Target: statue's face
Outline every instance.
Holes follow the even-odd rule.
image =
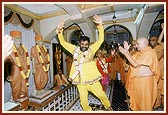
[[[83,52],[87,51],[89,47],[89,42],[87,41],[81,41],[80,44],[80,50]]]
[[[37,43],[37,44],[41,46],[43,45],[43,41],[41,40],[39,40],[35,42]]]
[[[19,46],[22,42],[22,41],[21,37],[16,37],[12,40],[14,40],[14,44],[17,46]]]
[[[60,68],[58,71],[58,74],[62,75],[60,74],[62,74],[62,70]]]

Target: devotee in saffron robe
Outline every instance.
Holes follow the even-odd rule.
[[[157,94],[157,82],[159,79],[160,73],[158,61],[156,53],[148,44],[149,44],[148,39],[142,37],[138,39],[137,40],[137,47],[138,51],[132,56],[130,54],[128,50],[129,50],[130,44],[129,46],[127,42],[124,42],[124,47],[123,49],[120,45],[119,50],[119,51],[125,55],[128,60],[131,64],[130,76],[129,81],[130,79],[130,84],[128,90],[129,90],[130,102],[130,106],[133,111],[152,111],[154,104],[156,100]]]

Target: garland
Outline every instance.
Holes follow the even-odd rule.
[[[108,73],[108,68],[107,70],[108,66],[108,63],[105,62],[105,59],[98,59],[98,61],[101,66],[103,70],[103,73],[104,71],[107,75]]]
[[[27,87],[29,87],[28,80],[29,80],[30,70],[30,61],[27,49],[23,46],[25,45],[21,45],[21,46],[23,49],[26,55],[27,60],[26,58],[27,62],[27,72],[24,73],[23,70],[23,68],[20,62],[20,60],[18,56],[18,50],[17,52],[16,47],[14,44],[13,47],[14,55],[16,59],[16,64],[18,67],[20,71],[20,73],[25,80]]]
[[[48,60],[47,69],[45,66],[44,61],[42,57],[42,53],[40,49],[39,45],[36,45],[36,47],[40,57],[40,62],[42,65],[43,70],[46,72],[48,72],[50,64],[49,65],[50,59],[49,53],[48,53],[46,48],[44,47],[46,46],[42,46],[45,51],[46,54],[47,52],[47,62]]]
[[[75,77],[79,74],[80,74],[82,67],[82,65],[86,58],[86,55],[89,53],[90,47],[87,51],[86,50],[80,58],[78,62],[79,55],[80,47],[77,47],[74,52],[73,59],[74,57],[74,66],[76,67],[76,71],[71,78],[73,79],[71,80],[75,79]]]

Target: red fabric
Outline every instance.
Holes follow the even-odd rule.
[[[105,73],[104,74],[103,69],[100,64],[98,60],[97,59],[96,64],[98,69],[102,76],[103,77],[105,77],[109,75]],[[109,57],[105,59],[106,63],[110,63],[108,62],[112,61],[112,56]],[[110,73],[110,66],[108,66],[108,73]]]

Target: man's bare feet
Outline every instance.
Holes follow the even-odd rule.
[[[109,111],[113,111],[112,107],[110,107],[106,110]]]

